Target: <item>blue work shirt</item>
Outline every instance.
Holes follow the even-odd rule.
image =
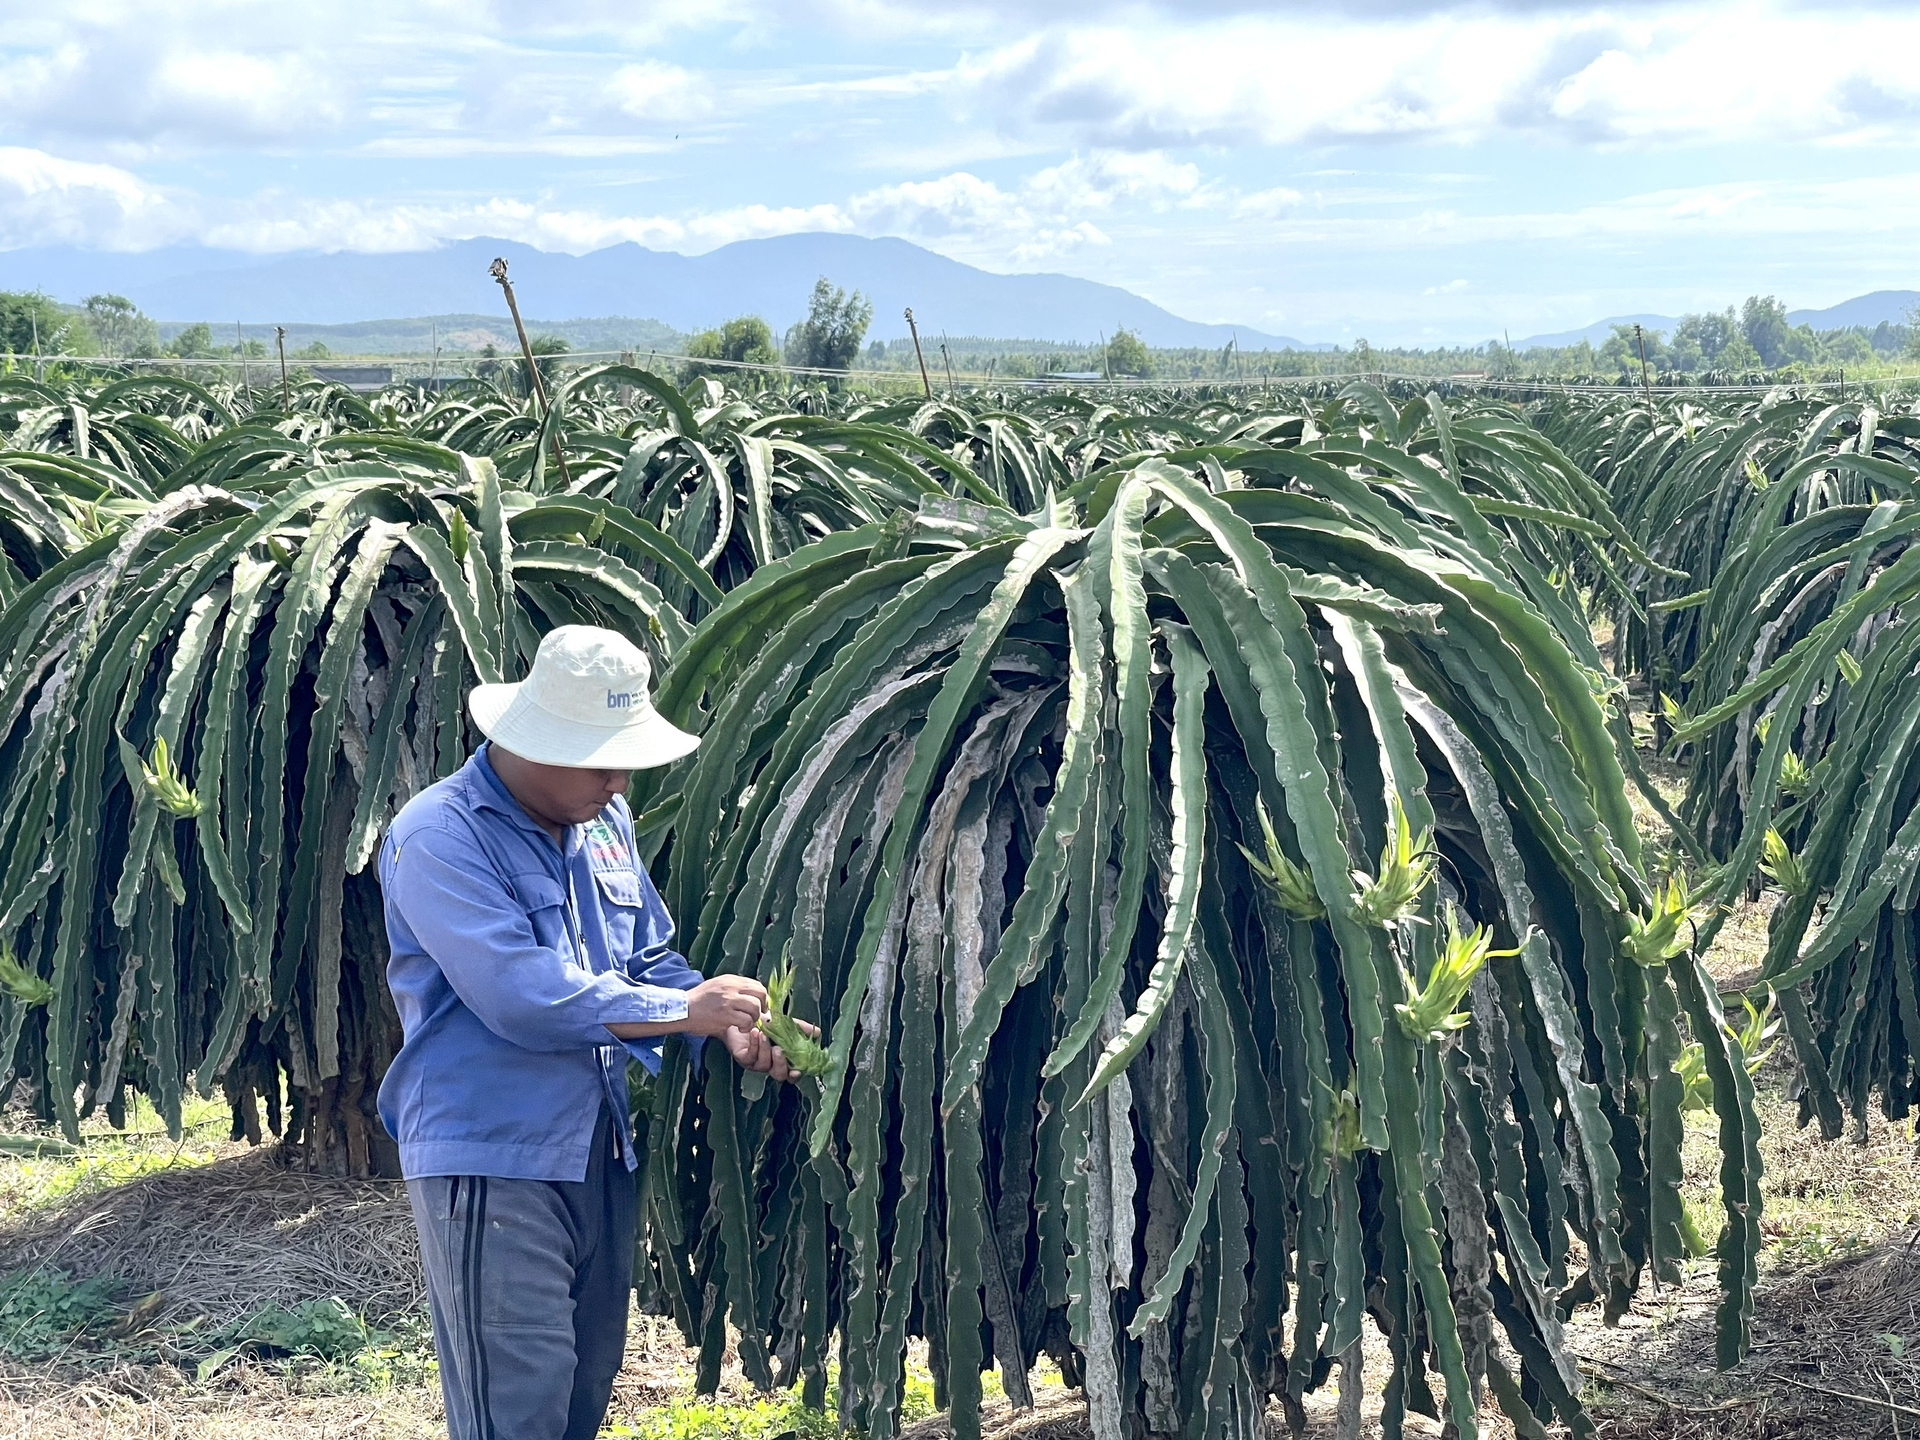
[[[416,795],[393,821],[378,860],[390,949],[388,979],[406,1037],[380,1088],[379,1109],[408,1177],[471,1175],[563,1181],[584,1180],[598,1111],[608,1105],[628,1170],[634,1169],[625,1066],[630,1053],[658,1072],[662,1040],[619,1041],[605,1028],[609,1022],[670,1022],[687,1017],[686,994],[702,977],[671,949],[674,924],[635,852],[630,811],[619,796],[594,821],[567,828],[564,847],[525,813],[495,773],[484,744],[461,769]]]

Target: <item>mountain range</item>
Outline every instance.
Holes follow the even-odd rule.
[[[1907,324],[1909,315],[1920,303],[1920,290],[1880,290],[1861,295],[1826,308],[1789,310],[1786,319],[1794,326],[1806,324],[1816,331],[1861,327],[1871,328],[1881,323]],[[1680,323],[1680,317],[1649,314],[1636,314],[1610,317],[1577,330],[1531,336],[1516,343],[1515,350],[1576,345],[1583,339],[1596,346],[1604,344],[1616,326],[1642,325],[1648,331],[1659,331],[1670,338]]]
[[[1336,348],[1248,327],[1190,321],[1122,288],[1057,273],[1001,274],[955,261],[904,240],[813,232],[736,242],[696,256],[622,243],[578,256],[486,237],[414,252],[302,252],[274,256],[188,245],[112,253],[59,246],[0,251],[0,290],[39,290],[68,303],[102,292],[124,295],[171,330],[201,320],[223,333],[239,321],[255,336],[286,325],[290,346],[321,338],[332,348],[372,354],[427,350],[435,333],[449,351],[502,342],[510,333],[500,292],[487,270],[495,256],[507,259],[523,314],[560,318],[531,322],[543,332],[563,334],[578,348],[666,348],[684,334],[744,314],[759,314],[779,332],[803,316],[817,278],[863,293],[875,307],[870,339],[905,339],[904,311],[912,306],[924,341],[963,336],[1083,345],[1124,327],[1154,347],[1330,350]],[[1822,309],[1789,310],[1789,322],[1824,329],[1904,321],[1920,301],[1920,291],[1883,289]],[[1678,316],[1637,314],[1609,317],[1579,329],[1525,337],[1515,349],[1605,342],[1615,325],[1640,325],[1672,335]]]
[[[923,338],[948,334],[1089,343],[1124,326],[1153,347],[1222,347],[1236,338],[1245,349],[1313,348],[1287,336],[1182,318],[1122,288],[1054,273],[1000,274],[963,264],[901,239],[807,233],[738,242],[695,256],[624,243],[577,256],[489,238],[452,242],[431,250],[395,253],[302,253],[271,257],[187,245],[126,254],[47,246],[0,253],[0,289],[37,289],[68,303],[102,291],[125,295],[149,315],[180,322],[334,325],[378,317],[503,313],[502,295],[487,270],[494,257],[506,258],[522,313],[552,316],[645,316],[684,333],[739,315],[759,314],[779,332],[803,316],[817,278],[864,293],[874,306],[871,339],[906,337],[905,308],[912,307]]]

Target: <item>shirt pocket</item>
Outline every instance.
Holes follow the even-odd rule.
[[[509,876],[509,885],[516,901],[527,914],[537,943],[571,957],[576,953],[566,916],[567,900],[565,888],[548,873],[524,872]]]
[[[633,955],[642,903],[641,889],[638,875],[629,868],[595,869],[593,873],[605,921],[610,954],[617,968],[628,972]]]

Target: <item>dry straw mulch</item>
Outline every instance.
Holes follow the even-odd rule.
[[[44,1265],[82,1276],[111,1273],[136,1294],[165,1292],[156,1323],[201,1314],[210,1328],[230,1323],[273,1303],[289,1307],[315,1298],[339,1296],[377,1325],[422,1306],[424,1291],[405,1190],[398,1183],[314,1177],[279,1166],[270,1147],[200,1165],[163,1170],[11,1221],[0,1219],[0,1271]]]
[[[1714,1306],[1718,1296],[1711,1265],[1698,1266],[1685,1287],[1643,1306],[1617,1330],[1578,1329],[1573,1337],[1591,1383],[1602,1435],[1612,1440],[1864,1440],[1920,1436],[1920,1230],[1825,1262],[1776,1273],[1762,1281],[1756,1299],[1754,1350],[1737,1369],[1719,1373],[1714,1366]]]
[[[1728,1375],[1713,1370],[1714,1265],[1695,1264],[1684,1287],[1642,1296],[1621,1328],[1605,1330],[1586,1312],[1569,1329],[1584,1362],[1595,1416],[1608,1440],[1773,1440],[1777,1437],[1920,1440],[1920,1230],[1909,1225],[1835,1259],[1774,1268],[1759,1292],[1754,1356]],[[215,1327],[275,1304],[337,1294],[377,1323],[419,1308],[421,1284],[404,1190],[395,1184],[318,1178],[288,1171],[264,1150],[154,1174],[0,1222],[0,1270],[44,1263],[77,1274],[115,1273],[134,1295],[163,1291],[162,1322],[198,1314]],[[239,1364],[206,1386],[170,1365],[104,1367],[94,1363],[0,1367],[0,1440],[77,1440],[113,1436],[202,1436],[249,1440],[372,1435],[404,1440],[441,1432],[436,1395],[420,1383],[374,1394],[311,1394],[268,1366]],[[1875,1145],[1825,1144],[1792,1129],[1784,1104],[1769,1095],[1768,1178],[1783,1189],[1782,1222],[1818,1216],[1858,1234],[1868,1191],[1884,1195],[1884,1224],[1900,1228],[1916,1204],[1909,1139],[1876,1125]],[[637,1316],[628,1363],[615,1396],[615,1414],[630,1415],[688,1392],[693,1358],[665,1322]],[[1089,1433],[1078,1396],[1054,1388],[1034,1411],[991,1408],[984,1429],[990,1440],[1078,1440]],[[1382,1347],[1369,1346],[1365,1432],[1377,1435],[1378,1391],[1386,1370]],[[1310,1435],[1333,1434],[1332,1387],[1309,1405]],[[947,1428],[939,1418],[910,1428],[910,1440],[940,1440]],[[731,1366],[722,1390],[744,1396],[746,1387]],[[1439,1427],[1413,1418],[1409,1434],[1438,1435]],[[1276,1407],[1268,1433],[1286,1434]],[[1491,1434],[1511,1433],[1490,1414]]]

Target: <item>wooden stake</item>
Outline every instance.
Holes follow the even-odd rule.
[[[943,362],[949,385],[949,398],[954,396],[956,389],[947,342],[944,335],[941,342],[941,350],[943,358]]]
[[[905,319],[909,325],[916,355],[923,381],[923,388],[926,398],[931,398],[931,388],[924,357],[913,313],[910,307],[904,310]]]
[[[285,330],[283,326],[276,326],[276,343],[278,354],[281,379],[283,413],[290,413],[289,384],[284,345]]]
[[[1649,413],[1649,422],[1651,427],[1655,421],[1643,332],[1640,324],[1636,323],[1634,329],[1643,375],[1643,391]]]
[[[503,289],[529,373],[531,389],[537,398],[543,423],[550,410],[550,405],[541,374],[537,367],[521,317],[512,285],[508,277],[508,262],[503,258],[495,258],[488,271]],[[551,446],[563,487],[571,488],[557,429],[551,437]]]
[[[236,351],[240,360],[241,375],[243,393],[251,400],[250,384],[242,323],[236,320]]]

